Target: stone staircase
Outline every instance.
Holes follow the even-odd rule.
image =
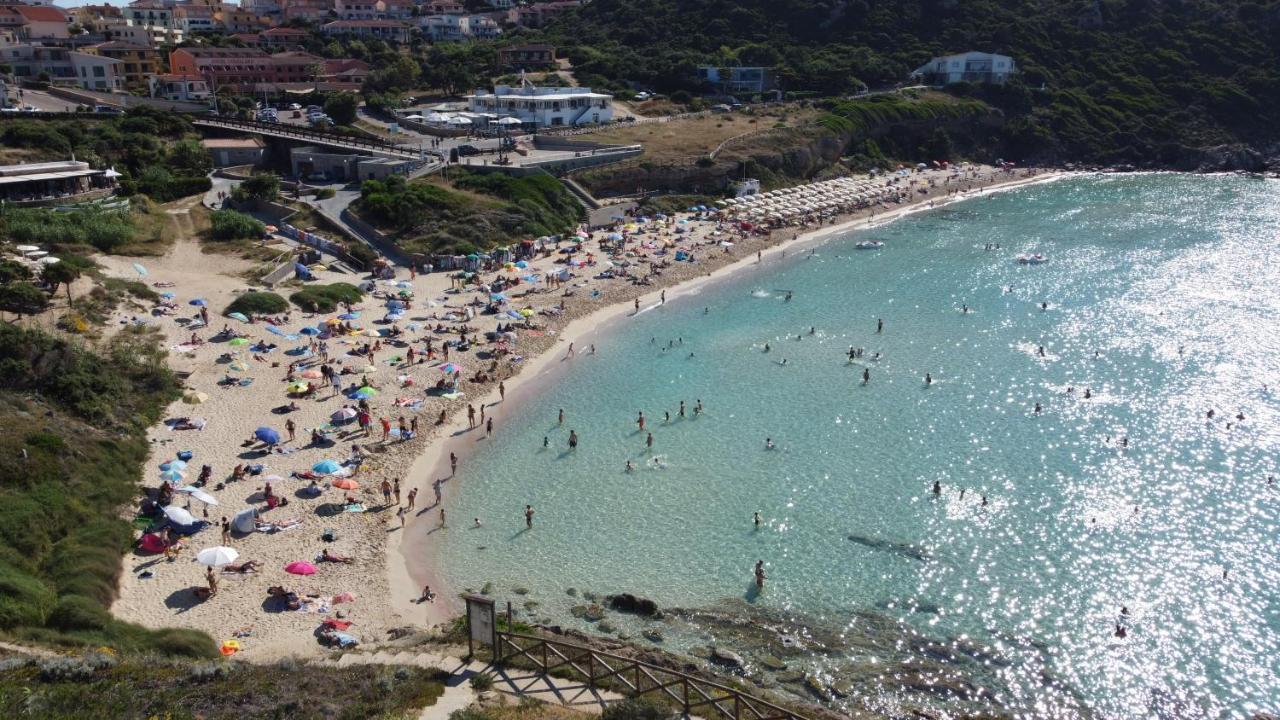
[[[478,661],[468,662],[460,658],[440,653],[389,648],[370,652],[347,652],[338,657],[318,661],[322,664],[340,667],[369,664],[412,666],[422,668],[438,668],[450,674],[445,691],[435,704],[422,710],[418,720],[447,720],[452,712],[468,707],[479,699],[479,694],[470,685],[471,676],[488,673],[493,679],[493,691],[516,697],[529,697],[550,703],[557,703],[581,712],[599,714],[606,704],[624,699],[625,695],[591,687],[580,681],[543,675],[531,670],[501,667]]]

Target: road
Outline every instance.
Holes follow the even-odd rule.
[[[16,105],[19,101],[18,97],[21,93],[20,103],[32,106],[37,110],[49,112],[74,112],[79,104],[77,103],[59,98],[42,91],[18,88],[10,88],[9,94],[11,102]]]

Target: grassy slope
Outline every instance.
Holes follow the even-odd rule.
[[[0,664],[0,716],[79,720],[88,709],[101,718],[164,718],[168,720],[243,720],[247,718],[288,718],[292,720],[358,720],[405,717],[407,711],[433,704],[443,691],[443,672],[409,667],[363,666],[340,668],[283,662],[270,667],[235,663],[177,663],[149,658],[128,659],[115,664],[110,657],[23,662],[15,661]]]
[[[126,650],[150,649],[193,656],[213,654],[215,648],[208,636],[189,630],[150,631],[118,621],[108,615],[124,553],[131,546],[133,528],[118,516],[118,508],[132,501],[148,450],[144,432],[176,393],[176,384],[159,357],[152,337],[123,330],[100,355],[36,331],[0,324],[0,456],[12,459],[0,464],[0,630],[12,636],[70,645],[106,645]]]

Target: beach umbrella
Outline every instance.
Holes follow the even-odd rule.
[[[144,277],[148,275],[148,271],[145,267],[138,263],[133,263],[133,267],[139,275]]]
[[[368,337],[378,338],[381,337],[381,330],[374,328],[370,328],[364,331],[364,335]]]
[[[175,293],[171,292],[160,293],[160,297],[167,300],[176,297]]]
[[[25,244],[23,245],[16,245],[15,250],[21,253],[26,254],[26,253],[39,250],[39,246]]]
[[[360,317],[360,312],[349,312],[337,316],[339,320],[354,320]]]
[[[324,376],[321,371],[314,369],[309,369],[302,372],[300,376],[307,379],[318,379]]]
[[[490,298],[491,302],[503,302],[507,300],[506,294],[501,293],[491,293]]]
[[[331,414],[331,420],[336,423],[346,422],[356,417],[358,413],[354,408],[342,408]]]
[[[465,369],[455,363],[450,362],[443,364],[440,368],[441,372],[448,374],[452,374],[461,372]]]
[[[297,381],[289,384],[287,390],[291,394],[306,392],[310,387],[308,383],[306,382]]]
[[[274,445],[279,443],[280,439],[279,433],[275,430],[268,427],[260,427],[256,429],[254,434],[257,439],[269,445]]]
[[[176,482],[184,479],[185,475],[180,470],[175,468],[171,468],[160,473],[161,479],[170,482]]]
[[[520,315],[527,318],[532,316],[536,314],[535,311],[530,308],[524,308],[519,311]]]
[[[316,571],[315,566],[310,563],[303,561],[295,561],[286,565],[284,569],[287,573],[298,575],[313,575]]]
[[[386,321],[393,322],[403,319],[405,313],[398,311],[387,314],[385,317]]]
[[[231,371],[239,372],[243,372],[248,369],[246,364],[239,360],[233,362],[228,366]]]
[[[515,266],[518,268],[524,269],[529,267],[529,262],[522,260],[515,262]]]
[[[364,386],[353,393],[353,397],[361,399],[367,399],[371,398],[377,394],[376,390],[368,386]]]
[[[309,326],[302,328],[299,332],[304,335],[314,336],[320,334],[322,331],[316,327]]]
[[[195,558],[197,562],[203,565],[211,567],[220,567],[232,563],[239,557],[239,553],[233,548],[222,546],[216,546],[208,548],[202,550],[196,554]]]
[[[347,490],[354,490],[359,488],[360,486],[357,481],[347,478],[339,478],[332,481],[332,485],[337,488]]]
[[[195,306],[204,306],[208,304],[204,299],[196,298],[189,301],[189,304]]]
[[[185,486],[179,491],[187,494],[191,497],[207,505],[220,505],[216,498],[203,490],[194,486]]]
[[[314,472],[324,474],[332,474],[340,472],[342,468],[340,464],[335,461],[330,459],[326,459],[315,464],[312,469]]]
[[[245,338],[241,337],[237,337],[229,341],[229,345],[234,346],[242,346],[248,344],[249,341]]]
[[[175,459],[160,464],[159,468],[163,471],[173,469],[182,469],[186,467],[187,463],[181,460]]]
[[[243,322],[248,322],[249,318],[242,313],[238,312],[230,312],[227,316],[233,319]]]
[[[200,404],[208,400],[209,397],[206,393],[195,391],[184,394],[183,399],[184,403],[193,405]]]
[[[194,524],[196,521],[190,512],[180,507],[170,505],[164,508],[164,513],[170,522],[176,525],[187,526]]]

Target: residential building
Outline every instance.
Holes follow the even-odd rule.
[[[371,66],[365,61],[351,58],[343,59],[327,59],[323,61],[323,67],[321,79],[328,82],[349,83],[362,84],[364,80],[371,73]]]
[[[412,0],[378,0],[378,4],[380,8],[380,17],[384,19],[408,21],[413,18],[415,6]]]
[[[269,82],[278,83],[305,83],[317,80],[324,73],[325,60],[318,56],[299,51],[291,51],[270,55],[269,62],[273,68],[273,76]]]
[[[149,77],[160,71],[160,58],[157,51],[149,47],[117,41],[111,41],[83,47],[82,52],[118,60],[123,63],[121,70],[126,88],[147,88]]]
[[[329,18],[330,6],[330,0],[279,0],[281,19],[284,23],[296,19],[310,22],[322,22]]]
[[[513,7],[507,10],[507,22],[518,26],[535,28],[541,27],[548,23],[552,17],[564,11],[578,7],[582,4],[582,0],[555,0],[551,2],[543,2]]]
[[[16,164],[0,166],[0,197],[7,202],[37,204],[43,201],[70,199],[90,193],[109,193],[118,174],[92,169],[87,162],[70,160],[64,161]]]
[[[496,9],[506,10],[515,7],[516,3],[512,0],[488,0],[490,6]]]
[[[83,89],[107,92],[121,92],[125,91],[124,62],[113,58],[94,55],[81,52],[72,51],[68,53],[75,75],[75,83]]]
[[[535,44],[508,47],[499,51],[499,64],[504,67],[519,70],[540,68],[555,65],[556,59],[556,47],[548,45]]]
[[[423,32],[432,42],[458,42],[479,39],[493,39],[501,33],[501,28],[489,17],[478,15],[432,15],[419,17],[417,21]]]
[[[698,66],[696,70],[697,78],[702,82],[713,87],[716,91],[725,94],[746,94],[766,92],[777,88],[776,75],[771,67],[732,67]]]
[[[124,17],[122,9],[116,6],[103,4],[105,5],[85,5],[66,9],[69,20],[94,33],[100,29],[99,23],[104,20],[116,20],[123,21]]]
[[[175,101],[200,102],[209,100],[212,94],[208,83],[201,75],[169,74],[160,74],[149,77],[149,93],[151,97]]]
[[[226,167],[261,164],[265,153],[265,146],[262,140],[256,137],[251,136],[238,138],[210,138],[204,139],[200,142],[209,152],[216,167]]]
[[[271,25],[270,20],[254,13],[236,9],[224,8],[219,14],[222,27],[228,33],[258,33]]]
[[[185,4],[173,7],[174,22],[177,29],[183,32],[184,36],[188,36],[192,33],[197,32],[207,33],[222,29],[222,23],[217,19],[215,9],[206,5]]]
[[[303,44],[309,36],[308,32],[297,28],[283,27],[273,27],[258,34],[256,44],[264,48],[277,49],[291,49]]]
[[[7,38],[7,43],[12,44],[20,42],[27,22],[25,18],[10,6],[0,6],[0,34]]]
[[[240,10],[254,13],[261,16],[277,14],[281,12],[281,6],[279,0],[240,0]]]
[[[459,0],[429,0],[421,4],[421,10],[424,15],[463,15],[468,13],[465,7]]]
[[[324,24],[320,29],[323,34],[330,36],[346,36],[360,38],[377,38],[385,41],[403,43],[409,41],[409,26],[399,21],[383,20],[340,20]]]
[[[18,37],[24,40],[43,39],[66,39],[70,37],[68,29],[68,19],[61,9],[49,6],[10,5],[3,8],[16,13],[22,17],[23,21]]]
[[[979,52],[968,52],[947,56],[936,57],[912,72],[912,77],[931,85],[945,85],[961,82],[1002,84],[1018,71],[1012,58],[1003,55]]]
[[[203,77],[213,91],[225,86],[251,89],[261,85],[308,84],[324,79],[326,62],[323,58],[303,52],[293,51],[269,55],[261,49],[247,48],[186,47],[173,50],[170,54],[170,69],[176,75]]]
[[[613,112],[611,95],[591,92],[590,88],[572,87],[538,87],[526,82],[521,87],[496,86],[492,92],[479,91],[467,97],[469,110],[473,113],[493,114],[502,117],[516,117],[526,124],[544,127],[575,126],[611,122]]]
[[[381,19],[380,4],[379,0],[333,0],[333,10],[339,19],[348,20],[366,20]]]
[[[149,0],[137,0],[124,9],[125,18],[132,24],[137,26],[158,27],[169,29],[174,29],[174,8]]]

